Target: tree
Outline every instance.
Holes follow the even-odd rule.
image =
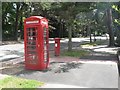
[[[93,9],[94,4],[92,3],[81,3],[71,2],[67,3],[58,3],[58,6],[60,7],[55,7],[58,9],[56,10],[60,12],[56,12],[58,13],[54,15],[59,16],[59,18],[63,19],[65,21],[66,25],[68,28],[67,27],[68,31],[68,39],[69,37],[68,46],[68,51],[71,51],[72,49],[72,30],[74,26],[74,23],[73,23],[76,18],[77,14],[79,14],[81,12],[86,12]]]
[[[112,21],[113,23],[112,18],[112,11],[110,7],[109,10],[108,8],[106,13],[107,17],[107,21],[108,33],[110,38],[109,39],[109,46],[114,46],[114,34],[113,29],[113,25]]]
[[[20,24],[20,29],[23,29],[21,28],[22,27],[22,23],[23,23],[22,21],[24,20],[22,20],[23,10],[26,7],[26,4],[24,2],[16,2],[16,3],[14,3],[15,4],[16,16],[15,16],[15,31],[14,31],[14,34],[15,34],[15,40],[18,41],[18,26],[19,26],[19,24]],[[19,19],[20,18],[20,19]],[[20,23],[19,23],[20,22]]]
[[[72,49],[72,30],[74,26],[74,20],[76,19],[76,15],[81,12],[85,11],[89,11],[91,9],[90,6],[91,8],[91,3],[81,3],[71,2],[67,3],[63,2],[59,3],[61,2],[55,2],[57,3],[52,3],[48,4],[49,8],[48,6],[47,8],[45,4],[47,3],[34,3],[35,5],[34,9],[34,13],[35,15],[38,14],[47,17],[48,15],[48,18],[52,18],[57,19],[55,20],[59,23],[64,23],[62,22],[61,21],[61,20],[64,21],[64,22],[66,26],[67,31],[68,29],[68,35],[69,39],[68,46],[68,51],[71,51]],[[86,4],[86,8],[85,6]]]
[[[114,46],[114,31],[113,31],[112,8],[111,8],[113,4],[113,3],[97,3],[97,10],[104,12],[104,16],[106,16],[106,18],[103,18],[104,22],[103,21],[104,25],[106,25],[107,26],[107,33],[109,34],[109,46]],[[102,26],[102,23],[101,23]],[[97,22],[98,23],[98,22]],[[105,23],[104,22],[105,22]]]
[[[16,3],[16,10],[15,23],[15,29],[14,33],[15,37],[15,40],[18,41],[18,20],[19,16],[20,6],[21,3],[17,2],[19,3]]]
[[[14,21],[15,13],[15,12],[13,8],[13,3],[12,2],[10,3],[3,2],[2,5],[2,36],[3,40],[9,40],[13,38],[11,37],[14,37],[13,31],[14,33],[14,27],[13,29],[14,25],[14,23],[15,19]]]
[[[112,6],[113,10],[113,22],[116,33],[115,32],[116,37],[115,46],[120,46],[120,20],[119,22],[120,16],[120,2],[118,2],[114,3],[114,5]]]
[[[0,46],[2,43],[2,25],[1,21],[2,23],[2,17],[1,19],[2,15],[2,9],[1,11],[2,7],[2,4],[0,0]]]

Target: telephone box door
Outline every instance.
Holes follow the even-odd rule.
[[[38,27],[30,27],[26,28],[26,36],[27,34],[26,39],[26,49],[25,47],[26,51],[25,49],[26,53],[25,51],[26,56],[25,54],[26,64],[26,68],[29,67],[31,67],[31,69],[35,67],[39,64],[38,56],[38,52],[37,49],[38,51],[37,42],[38,44],[37,40],[38,36],[37,38]]]

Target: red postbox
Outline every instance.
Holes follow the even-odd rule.
[[[59,56],[60,54],[60,38],[56,38],[54,39],[55,41],[55,56]]]
[[[49,37],[48,26],[48,22],[46,18],[39,16],[32,16],[30,17],[26,19],[25,18],[24,25],[24,39],[25,55],[25,68],[28,69],[39,70],[43,70],[47,68],[49,63],[49,49],[48,51],[49,43]]]

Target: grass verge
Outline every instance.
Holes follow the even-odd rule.
[[[78,57],[76,58],[80,57],[85,56],[89,54],[89,51],[83,50],[74,50],[70,51],[63,51],[61,54],[61,56],[65,56]]]
[[[100,40],[102,41],[98,41],[90,43],[86,43],[81,45],[83,47],[95,46],[104,44],[106,41],[107,40]]]
[[[43,85],[44,83],[34,80],[33,80],[24,79],[16,77],[9,76],[11,77],[7,77],[1,80],[0,81],[0,90],[3,88],[37,88]]]

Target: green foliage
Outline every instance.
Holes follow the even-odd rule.
[[[19,2],[20,3],[8,2],[10,3],[6,2],[2,2],[2,27],[3,33],[2,31],[3,35],[3,40],[13,40],[14,39],[16,34],[14,33],[17,32],[15,25],[16,27],[16,21],[17,23],[18,21],[17,29],[23,29],[23,26],[20,25],[20,21],[23,14],[21,13],[26,13],[23,11],[27,8],[24,8],[28,6],[24,3],[22,1],[21,3]],[[16,20],[16,13],[18,13],[18,15],[17,22]],[[17,6],[15,5],[19,5],[18,10],[18,12],[16,10]]]
[[[113,20],[114,18],[113,24],[114,22],[115,35],[117,37],[115,43],[116,46],[120,46],[120,2],[118,2],[114,3],[114,5],[112,7],[114,12],[113,15]]]
[[[21,30],[21,37],[23,37],[23,18],[26,18],[33,15],[37,15],[45,17],[49,20],[49,23],[50,37],[66,37],[70,36],[68,34],[71,28],[72,32],[72,36],[75,37],[79,35],[80,34],[84,36],[85,36],[84,33],[86,33],[86,30],[89,25],[92,32],[90,33],[94,33],[95,32],[99,34],[100,33],[107,32],[105,24],[105,12],[106,8],[109,8],[109,3],[104,3],[96,2],[98,3],[88,2],[18,2],[20,3],[12,2],[3,2],[2,5],[2,19],[3,39],[12,40],[10,39],[15,38],[15,32],[17,32],[17,30],[15,30],[16,22],[16,5],[19,5],[18,15],[19,15],[17,22],[18,22],[18,26],[17,29],[20,30]],[[22,21],[21,19],[22,17]]]
[[[85,56],[89,54],[89,52],[84,50],[73,50],[71,51],[64,51],[60,54],[63,56],[78,57],[80,57]]]
[[[114,11],[116,15],[117,13],[116,17],[114,14],[114,23],[119,24],[120,26],[120,19],[119,21],[120,16],[119,18],[120,11],[120,7],[119,4],[120,2],[119,2],[113,5],[112,6],[112,7]]]
[[[56,30],[60,30],[60,26],[57,26],[63,24],[63,28],[66,33],[64,33],[65,36],[68,36],[65,34],[67,34],[68,28],[70,25],[73,27],[72,31],[79,29],[79,25],[76,23],[75,25],[74,22],[76,19],[76,15],[80,13],[81,12],[87,12],[94,9],[95,5],[94,3],[87,3],[79,2],[81,3],[73,2],[21,2],[15,3],[17,2],[12,2],[6,3],[8,2],[3,2],[2,5],[2,15],[3,23],[2,21],[3,29],[3,39],[8,39],[15,38],[14,36],[16,35],[17,31],[16,29],[21,30],[22,37],[23,35],[23,24],[20,24],[24,22],[22,21],[21,23],[21,19],[22,17],[26,17],[26,18],[32,15],[40,15],[45,17],[50,20],[49,21],[50,29],[51,33],[55,31]],[[18,19],[16,19],[16,15],[18,12]],[[20,10],[16,11],[17,7],[17,5],[19,9]],[[16,23],[17,21],[18,25]],[[63,31],[61,32],[63,33]],[[76,29],[74,30],[73,29]],[[58,32],[59,34],[59,31]]]
[[[7,77],[1,80],[0,81],[0,89],[3,88],[35,88],[39,87],[43,85],[43,83],[35,80],[31,80],[25,79],[14,77]]]
[[[13,8],[13,3],[2,3],[2,27],[3,39],[6,39],[4,38],[9,37],[13,35],[12,33],[14,32],[10,32],[13,30],[14,20],[15,22],[14,18],[14,14],[15,16],[14,11],[12,8]]]

